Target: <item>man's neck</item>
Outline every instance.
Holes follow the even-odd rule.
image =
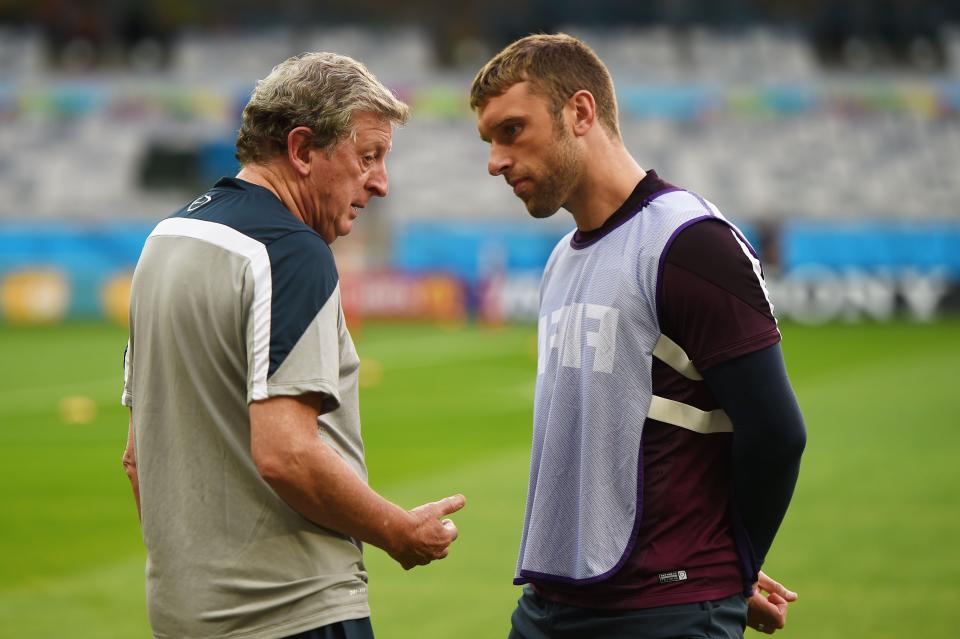
[[[607,145],[602,145],[589,153],[585,163],[585,170],[579,186],[574,194],[565,206],[572,214],[579,230],[588,231],[598,229],[626,200],[646,174],[644,170],[635,160],[621,143],[611,142]]]
[[[304,202],[295,189],[291,187],[291,181],[283,175],[283,171],[274,164],[251,164],[243,165],[235,177],[262,187],[272,192],[290,212],[302,221],[307,222],[304,216]]]

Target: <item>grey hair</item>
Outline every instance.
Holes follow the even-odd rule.
[[[355,112],[369,112],[382,119],[398,125],[409,121],[409,107],[397,98],[361,63],[349,57],[332,53],[314,52],[294,56],[276,66],[266,78],[259,80],[244,110],[236,144],[236,156],[241,164],[266,162],[287,149],[287,134],[296,127],[305,126],[313,132],[312,146],[331,150],[342,140],[353,135],[352,120]]]

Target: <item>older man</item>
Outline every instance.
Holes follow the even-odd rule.
[[[489,173],[503,177],[534,218],[548,217],[564,206],[577,226],[555,248],[545,269],[540,292],[539,342],[532,459],[525,521],[515,583],[527,585],[512,618],[512,638],[642,637],[650,639],[742,637],[746,622],[766,633],[782,627],[792,594],[759,571],[790,501],[805,440],[804,424],[782,362],[779,333],[757,259],[739,231],[710,202],[640,167],[621,140],[613,83],[603,62],[580,40],[563,34],[529,36],[507,46],[478,73],[470,91],[481,137],[490,144]]]
[[[236,151],[242,167],[236,178],[225,178],[153,229],[134,274],[123,398],[132,411],[124,464],[133,486],[148,554],[146,573],[149,617],[156,638],[372,637],[361,541],[380,546],[407,569],[445,556],[458,531],[446,516],[464,506],[459,494],[407,512],[367,487],[357,394],[358,358],[343,318],[336,266],[328,244],[347,233],[370,198],[387,196],[386,154],[390,151],[393,125],[407,120],[409,111],[356,60],[325,52],[289,58],[259,82],[244,111]]]

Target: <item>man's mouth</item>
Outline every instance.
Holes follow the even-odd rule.
[[[525,184],[531,181],[529,178],[516,178],[518,179],[508,180],[508,183],[512,188],[515,194],[519,196],[519,189]]]

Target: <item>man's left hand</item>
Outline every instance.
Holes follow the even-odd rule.
[[[772,634],[785,626],[789,602],[797,601],[798,595],[774,580],[761,571],[758,576],[758,580],[754,587],[754,594],[748,600],[747,625],[763,633]]]

